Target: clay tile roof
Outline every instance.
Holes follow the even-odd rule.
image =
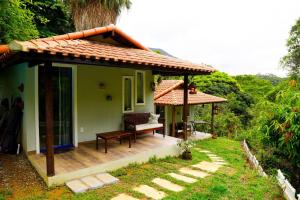
[[[160,97],[174,89],[183,84],[185,82],[182,80],[162,80],[158,85],[155,90],[154,95],[154,99],[156,99]]]
[[[92,59],[108,61],[112,62],[125,63],[140,65],[144,67],[149,67],[149,71],[155,67],[159,67],[159,69],[164,69],[168,70],[170,69],[182,70],[191,72],[208,73],[215,71],[212,67],[204,64],[196,64],[176,58],[158,54],[153,52],[147,48],[113,25],[108,26],[91,29],[47,38],[43,38],[22,42],[18,41],[14,41],[9,44],[9,49],[13,52],[33,52],[39,54],[61,55],[67,57],[75,57],[87,59]],[[112,32],[123,40],[128,42],[131,46],[128,46],[104,43],[105,42],[91,40],[89,37],[106,33],[108,32]],[[0,47],[0,56],[1,54],[1,45]],[[6,44],[4,48],[8,48]]]
[[[10,51],[9,46],[7,45],[0,45],[0,54],[6,53]]]
[[[163,80],[156,88],[154,100],[155,104],[160,105],[183,105],[183,94],[184,92],[182,87],[180,87],[183,83],[183,81],[177,80]],[[198,91],[196,94],[188,94],[188,104],[193,105],[199,104],[214,103],[218,103],[227,101],[227,99],[207,94]]]

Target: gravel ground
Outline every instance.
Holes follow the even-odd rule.
[[[7,199],[22,199],[31,196],[35,196],[44,193],[47,189],[45,184],[33,168],[28,160],[24,154],[17,155],[9,155],[0,153],[0,200],[3,196]],[[1,196],[2,193],[2,197]]]

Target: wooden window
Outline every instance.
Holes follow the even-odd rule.
[[[145,105],[145,72],[143,71],[136,71],[135,78],[136,78],[135,85],[135,93],[136,105]]]
[[[123,79],[122,83],[123,95],[123,111],[124,113],[128,112],[132,112],[134,111],[133,104],[133,77],[131,76],[124,76]]]

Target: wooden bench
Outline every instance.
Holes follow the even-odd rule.
[[[150,113],[127,113],[125,114],[124,115],[124,126],[125,130],[126,130],[133,133],[134,135],[134,141],[136,141],[136,135],[139,134],[153,132],[154,135],[155,131],[160,131],[160,132],[165,138],[164,125],[164,119],[159,119],[159,123],[155,124],[150,124],[148,123],[150,115]]]
[[[125,131],[112,131],[114,132],[97,133],[96,136],[96,148],[98,151],[98,141],[99,139],[103,139],[105,142],[105,153],[107,153],[107,146],[108,140],[115,139],[119,139],[120,141],[120,145],[122,142],[122,138],[127,137],[129,138],[129,148],[131,148],[131,137],[132,133]]]

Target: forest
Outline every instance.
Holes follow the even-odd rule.
[[[287,38],[287,55],[282,58],[279,58],[281,67],[285,68],[289,73],[287,77],[283,78],[270,74],[244,75],[232,76],[223,72],[216,72],[210,75],[202,76],[194,76],[189,79],[197,85],[198,90],[206,93],[227,98],[228,101],[219,105],[221,109],[215,119],[216,123],[215,131],[220,136],[228,137],[235,140],[241,140],[246,139],[253,152],[254,152],[268,174],[275,174],[277,169],[281,169],[290,180],[294,187],[300,191],[300,86],[299,82],[300,70],[300,17],[290,31],[289,38]],[[70,5],[62,1],[44,0],[10,0],[8,1],[0,1],[0,44],[8,43],[13,40],[26,40],[34,38],[44,37],[71,32],[75,30],[75,26],[72,20]],[[197,115],[199,119],[209,120],[211,107],[207,106],[197,108]]]

